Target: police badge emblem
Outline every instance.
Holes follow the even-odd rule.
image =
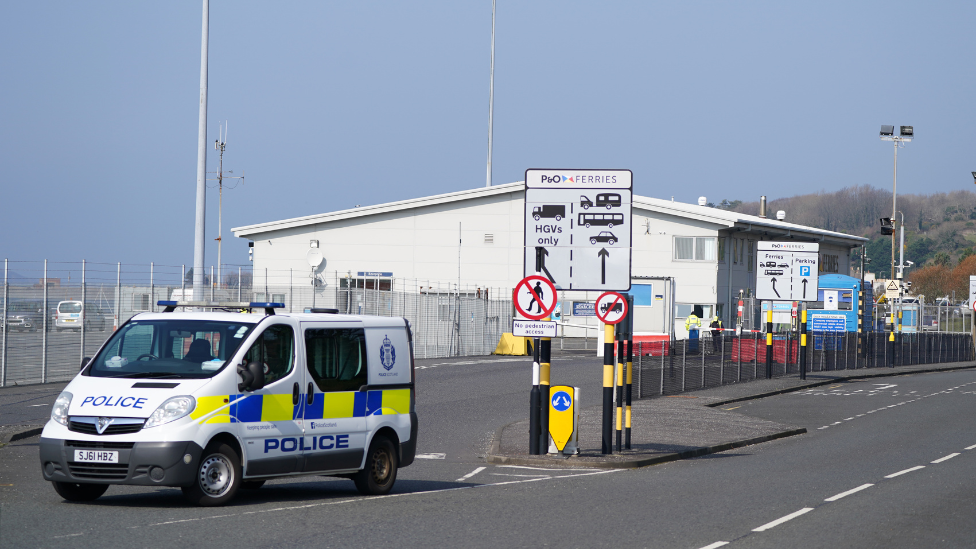
[[[395,353],[395,349],[388,337],[385,334],[383,343],[380,349],[380,361],[383,367],[388,371],[392,369],[395,363],[396,356]]]

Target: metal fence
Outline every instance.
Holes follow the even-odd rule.
[[[634,343],[634,375],[639,397],[676,394],[686,391],[758,379],[766,377],[766,337],[762,332],[743,333],[740,337],[730,330],[723,337],[712,339],[709,335],[701,339]],[[864,357],[857,353],[857,333],[835,332],[810,332],[805,350],[807,371],[813,373],[826,371],[859,369],[967,361],[975,360],[972,335],[942,332],[902,334],[893,342],[889,341],[889,333],[866,333]],[[800,374],[799,355],[802,349],[795,334],[774,335],[773,348],[772,377]]]
[[[194,291],[184,266],[175,266],[5,261],[0,309],[0,386],[18,385],[68,380],[77,372],[82,358],[92,356],[117,327],[141,312],[159,312],[158,300],[190,299]],[[341,276],[339,272],[291,283],[292,277],[275,279],[278,284],[252,287],[248,268],[224,265],[225,277],[214,276],[211,268],[207,284],[197,296],[209,301],[272,301],[284,303],[286,312],[301,312],[313,307],[338,309],[339,313],[403,317],[411,323],[416,357],[427,358],[491,354],[504,332],[511,332],[512,316],[511,290],[404,279]],[[83,317],[57,320],[59,303],[67,301],[84,302]],[[221,284],[209,284],[209,280],[224,280]]]

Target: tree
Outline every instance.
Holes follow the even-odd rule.
[[[949,267],[951,263],[951,257],[948,253],[944,252],[937,252],[933,258],[934,264],[940,266],[945,267]]]
[[[912,283],[912,292],[916,295],[922,295],[926,296],[927,300],[931,301],[937,298],[951,293],[951,279],[952,272],[946,267],[942,265],[932,265],[915,270],[915,271],[909,275],[909,279]]]

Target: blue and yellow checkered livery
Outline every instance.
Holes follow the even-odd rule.
[[[356,392],[314,393],[311,404],[307,404],[307,394],[299,395],[298,404],[293,404],[293,394],[250,394],[197,397],[197,405],[190,418],[207,423],[227,423],[277,421],[301,419],[325,419],[363,417],[378,415],[408,414],[410,410],[410,389],[393,389]]]

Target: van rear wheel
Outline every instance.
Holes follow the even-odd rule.
[[[242,471],[240,458],[234,448],[222,442],[211,442],[204,451],[197,469],[196,479],[191,486],[182,487],[182,491],[187,501],[200,506],[217,506],[224,505],[232,499],[241,485]]]
[[[109,485],[105,484],[75,483],[52,481],[52,484],[56,492],[63,498],[68,501],[82,502],[95,500],[105,493]]]
[[[378,436],[372,441],[368,451],[364,468],[353,476],[354,483],[361,494],[368,495],[384,495],[391,491],[397,477],[398,457],[394,444],[386,437]]]

